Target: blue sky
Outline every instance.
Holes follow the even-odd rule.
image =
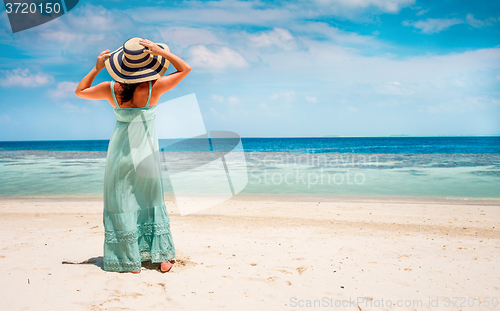
[[[106,49],[114,50],[130,37],[138,36],[167,44],[172,52],[187,61],[193,67],[190,75],[176,87],[162,96],[160,103],[195,92],[207,130],[225,130],[252,137],[325,136],[383,136],[403,134],[418,136],[447,135],[500,135],[500,1],[335,0],[291,1],[140,1],[107,1],[81,0],[75,9],[57,20],[12,35],[5,10],[0,11],[0,140],[109,139],[115,120],[112,107],[106,101],[87,101],[73,96],[75,87],[94,65],[98,53]],[[93,83],[112,80],[104,69]],[[171,65],[167,74],[175,70]]]

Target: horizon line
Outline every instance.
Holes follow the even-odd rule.
[[[374,136],[346,136],[336,135],[314,136],[240,136],[240,138],[410,138],[408,137],[414,138],[437,137],[499,137],[500,134],[482,135],[414,135],[407,135],[402,134],[398,135]],[[12,140],[0,141],[0,143],[9,142],[25,142],[48,141],[87,141],[110,140],[108,139],[51,139],[40,139],[38,140]],[[192,139],[183,137],[184,138],[159,138],[159,140],[166,139]]]

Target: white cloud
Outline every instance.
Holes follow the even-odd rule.
[[[211,98],[214,100],[222,103],[224,100],[224,96],[216,95],[217,94],[212,94]]]
[[[423,9],[419,11],[415,14],[418,16],[420,16],[424,14],[429,11],[429,9],[425,10]]]
[[[136,21],[144,23],[166,23],[180,25],[232,25],[236,24],[241,25],[256,25],[273,24],[277,21],[288,21],[293,19],[297,14],[301,15],[305,14],[299,10],[296,5],[284,5],[284,8],[262,9],[260,1],[244,1],[223,0],[219,1],[209,1],[205,2],[197,1],[184,1],[181,6],[166,8],[158,7],[154,8],[148,7],[132,9],[125,12],[131,16]]]
[[[475,19],[473,15],[471,14],[467,14],[466,18],[466,22],[471,26],[476,28],[480,28],[485,26],[489,26],[493,25],[493,23],[497,22],[497,19],[492,17],[489,18],[483,21],[481,20]]]
[[[465,100],[469,102],[471,105],[482,108],[482,109],[486,109],[491,106],[500,106],[500,98],[495,98],[487,96],[470,96],[465,98]]]
[[[228,103],[232,105],[238,104],[240,101],[240,99],[236,96],[230,96],[228,99]]]
[[[11,36],[0,36],[0,42],[4,42],[23,50],[28,55],[34,55],[37,59],[50,58],[49,63],[54,65],[55,54],[59,54],[57,61],[61,62],[65,59],[69,59],[73,64],[75,57],[82,61],[96,58],[99,52],[108,48],[112,51],[122,45],[124,41],[122,38],[129,38],[131,33],[137,33],[137,25],[134,25],[133,20],[120,10],[108,10],[101,6],[96,6],[89,4],[83,4],[77,6],[67,17],[59,18],[28,30],[15,34],[15,39]]]
[[[351,9],[349,10],[359,9],[376,8],[383,12],[391,13],[395,13],[399,12],[402,8],[407,7],[414,4],[416,0],[314,0],[319,4],[331,6],[333,10],[345,9]]]
[[[391,99],[385,98],[382,99],[382,100],[374,102],[375,106],[378,108],[394,108],[399,106],[400,104],[400,100]]]
[[[500,106],[500,99],[487,96],[466,96],[462,98],[452,98],[439,103],[434,105],[427,105],[428,112],[433,113],[464,113],[469,112],[480,109],[481,110],[485,110],[494,107]]]
[[[364,35],[360,35],[356,33],[344,31],[325,22],[308,22],[304,23],[291,23],[286,27],[301,35],[300,39],[313,36],[318,37],[318,35],[324,38],[332,41],[338,44],[345,45],[358,45],[383,46],[381,42],[376,40],[373,36]],[[372,34],[375,36],[378,34]]]
[[[270,97],[271,100],[283,100],[288,103],[292,102],[295,98],[295,92],[293,91],[282,91],[284,92],[273,93]]]
[[[283,111],[281,108],[277,107],[272,107],[275,109],[271,109],[267,103],[265,102],[261,102],[258,106],[259,110],[255,111],[257,113],[256,116],[257,118],[266,117],[270,117],[274,118],[277,117],[282,117],[283,115]]]
[[[416,28],[421,30],[422,33],[429,34],[437,33],[441,31],[445,30],[454,25],[465,23],[462,19],[457,18],[445,19],[440,19],[428,18],[427,20],[413,21],[409,21],[407,20],[402,22],[402,26],[412,26]]]
[[[252,85],[253,80],[263,84],[263,78],[270,87],[280,88],[285,81],[291,85],[300,81],[300,87],[307,91],[310,95],[328,88],[329,92],[322,102],[344,98],[349,102],[357,102],[361,104],[355,107],[363,111],[362,106],[372,106],[378,103],[394,106],[404,106],[406,110],[421,105],[436,105],[448,99],[480,94],[485,91],[485,81],[496,81],[500,67],[500,48],[488,48],[462,52],[437,55],[430,54],[418,56],[398,57],[391,55],[364,55],[361,51],[342,46],[330,41],[301,38],[308,50],[296,50],[272,54],[261,54],[262,61],[268,65],[250,71],[244,79]],[[278,92],[272,95],[267,103],[273,108],[280,104],[287,104],[286,95]],[[292,93],[288,93],[288,98],[293,99]],[[254,100],[263,101],[257,95]]]
[[[155,23],[163,24],[168,23],[178,25],[219,25],[223,26],[236,25],[255,25],[271,27],[278,25],[285,26],[292,21],[299,20],[307,20],[323,16],[337,16],[343,19],[353,19],[360,20],[372,19],[373,15],[388,13],[392,14],[397,13],[403,8],[413,5],[416,0],[301,0],[283,3],[278,6],[274,5],[263,9],[266,3],[258,0],[249,1],[221,0],[219,1],[182,1],[179,6],[166,8],[158,7],[154,8],[149,7],[126,10],[124,11],[136,21],[143,23]]]
[[[161,27],[160,32],[166,44],[169,45],[171,42],[178,45],[183,48],[193,45],[223,44],[211,30],[203,28],[189,27]]]
[[[358,112],[359,110],[358,108],[350,106],[346,107],[347,110],[351,112]]]
[[[69,81],[66,81],[58,83],[57,88],[49,91],[49,95],[50,95],[56,98],[64,98],[71,97],[75,96],[74,93],[78,84],[79,83]]]
[[[212,113],[221,119],[227,119],[223,116],[225,115],[220,114],[215,108],[211,107],[210,110]]]
[[[63,30],[58,30],[56,31],[44,32],[40,33],[41,38],[45,39],[49,42],[57,42],[58,44],[62,43],[65,44],[72,43],[76,41],[80,41],[85,39],[83,35],[78,33],[79,32],[71,32]],[[102,34],[97,37],[102,38]]]
[[[62,105],[62,109],[68,112],[75,113],[89,113],[92,111],[85,105],[77,105],[66,102]]]
[[[393,95],[400,95],[407,96],[414,95],[415,91],[411,89],[403,87],[400,82],[394,81],[396,82],[388,82],[382,85],[378,86],[377,86],[375,91],[380,94]]]
[[[213,69],[217,70],[229,68],[241,68],[249,66],[246,60],[236,51],[224,46],[214,48],[213,51],[202,45],[198,45],[190,48],[189,52],[190,56],[190,60],[188,63],[193,67],[205,68],[209,69]]]
[[[317,4],[318,8],[322,11],[321,15],[326,15],[330,14],[343,19],[360,20],[366,20],[371,19],[371,16],[384,13],[393,14],[399,13],[402,8],[408,7],[414,4],[416,0],[313,0],[313,2]],[[305,6],[307,3],[307,9],[311,10],[315,7],[313,5],[311,9],[310,1],[301,1]]]
[[[459,87],[467,87],[467,82],[463,79],[459,78],[461,77],[457,77],[452,80],[453,82],[449,84],[454,84]]]
[[[391,81],[387,86],[401,87],[403,85],[414,90],[418,88],[421,92],[429,87],[444,90],[449,86],[449,78],[466,77],[471,77],[476,80],[475,74],[485,72],[492,72],[493,77],[497,75],[496,71],[500,69],[500,48],[486,49],[441,55],[428,55],[409,57],[401,59],[395,59],[391,57],[377,56],[363,56],[358,54],[338,51],[337,55],[333,56],[322,52],[329,47],[320,45],[311,50],[315,52],[310,56],[311,63],[305,63],[298,69],[319,68],[312,73],[321,77],[323,81],[343,93],[357,91],[361,85],[369,85],[370,94],[373,94],[373,89],[380,85],[380,81]],[[290,55],[290,59],[298,56]],[[282,60],[287,63],[287,58]],[[316,84],[316,80],[311,82]],[[330,74],[334,71],[335,75]],[[395,82],[400,83],[398,86]]]
[[[0,70],[0,74],[4,76],[4,78],[0,78],[0,85],[4,87],[14,87],[18,86],[27,87],[37,87],[48,83],[52,81],[52,77],[46,74],[42,73],[36,73],[38,74],[31,73],[29,69],[15,69],[13,70]]]
[[[98,42],[109,42],[112,35],[128,29],[134,29],[137,27],[133,23],[132,19],[121,11],[117,10],[109,10],[100,5],[96,6],[91,4],[83,4],[71,11],[71,18],[58,19],[37,27],[37,29],[42,39],[49,39],[53,40],[58,44],[72,45],[74,40],[81,44],[84,42],[88,44]]]
[[[305,98],[308,102],[315,103],[319,102],[318,101],[316,97],[312,96],[310,96],[306,95]]]
[[[248,35],[248,39],[253,46],[258,47],[268,47],[273,46],[286,51],[294,49],[298,46],[297,45],[294,38],[290,32],[286,29],[280,28],[275,27],[272,31],[265,31],[255,35],[252,34]]]
[[[264,110],[270,110],[269,105],[268,107],[267,103],[263,102],[259,104],[259,108],[263,109]]]

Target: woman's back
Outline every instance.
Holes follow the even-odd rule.
[[[133,92],[132,98],[128,101],[122,102],[124,95],[124,86],[120,83],[114,83],[113,89],[117,100],[119,104],[120,108],[142,108],[146,106],[148,101],[148,97],[152,97],[153,93],[154,85],[157,80],[151,81],[152,85],[151,95],[149,89],[149,82],[144,82],[137,86]],[[153,102],[152,98],[150,98],[149,107],[153,107],[157,104],[158,98]]]

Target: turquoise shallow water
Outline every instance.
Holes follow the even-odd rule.
[[[417,154],[405,153],[390,154],[378,153],[331,153],[275,152],[249,152],[244,154],[248,175],[248,183],[241,193],[254,194],[300,194],[346,196],[406,196],[463,199],[500,199],[500,154],[445,153],[421,153]],[[102,195],[106,151],[67,151],[9,150],[0,152],[0,196],[77,195]],[[172,152],[168,154],[170,165],[175,165],[175,170],[182,170],[184,164],[188,170],[200,159],[200,152]],[[216,168],[206,168],[203,173],[205,182],[198,189],[202,192],[210,192],[212,173],[217,175]],[[164,164],[164,190],[168,194],[173,192],[168,170]]]

